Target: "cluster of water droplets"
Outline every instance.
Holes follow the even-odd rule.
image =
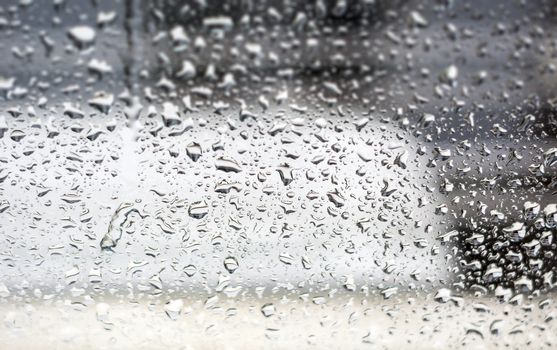
[[[209,310],[215,318],[202,329],[209,334],[225,334],[222,325],[242,317],[252,320],[269,341],[289,339],[279,330],[287,329],[308,344],[328,344],[329,331],[355,335],[359,345],[378,342],[378,334],[411,342],[445,332],[445,344],[491,339],[493,345],[514,342],[497,336],[539,332],[550,349],[552,327],[557,214],[555,168],[557,164],[554,34],[538,24],[548,8],[519,4],[500,5],[502,13],[534,12],[507,25],[496,12],[483,13],[478,1],[394,6],[382,1],[319,1],[309,4],[266,1],[239,9],[230,2],[220,7],[201,1],[178,3],[83,1],[88,12],[70,1],[20,1],[0,6],[0,45],[10,59],[0,65],[0,241],[0,305],[6,309],[5,328],[15,333],[34,316],[32,308],[47,305],[93,311],[104,331],[115,331],[122,320],[113,316],[120,304],[145,305],[145,311],[166,321],[185,322]],[[385,329],[368,330],[365,317],[385,317]],[[310,314],[322,330],[303,330],[301,312]],[[443,329],[456,317],[454,330]],[[509,316],[512,312],[524,312],[524,318]],[[527,335],[518,341],[531,344]]]

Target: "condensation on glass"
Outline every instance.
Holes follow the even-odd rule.
[[[493,349],[556,348],[555,265],[557,213],[557,38],[555,1],[249,0],[134,1],[128,0],[2,0],[0,7],[0,349],[439,349],[458,348]]]

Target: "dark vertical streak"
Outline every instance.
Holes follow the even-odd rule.
[[[126,46],[128,52],[124,53],[123,60],[124,80],[125,84],[130,91],[133,91],[134,84],[133,83],[133,55],[134,47],[133,28],[134,8],[133,4],[135,0],[125,0],[124,9],[124,19],[123,24],[125,32],[126,38]]]

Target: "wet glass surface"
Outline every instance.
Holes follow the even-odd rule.
[[[5,349],[214,349],[329,349],[555,348],[554,293],[557,212],[556,177],[557,50],[555,1],[369,1],[263,1],[4,0],[0,4],[0,282],[0,348]]]

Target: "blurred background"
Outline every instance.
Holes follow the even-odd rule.
[[[267,1],[5,0],[0,8],[0,152],[0,338],[0,348],[184,348],[391,348],[554,348],[555,206],[557,43],[554,32],[557,4],[553,1],[395,1],[367,0]]]

